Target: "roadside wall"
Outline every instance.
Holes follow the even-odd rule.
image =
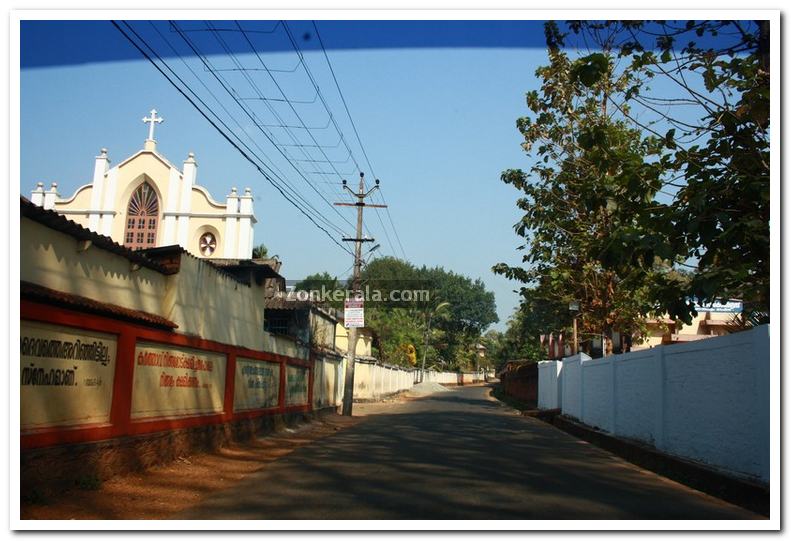
[[[94,299],[126,308],[167,316],[163,313],[162,300],[167,287],[168,277],[145,266],[132,272],[129,260],[108,251],[92,247],[80,252],[78,239],[23,216],[20,221],[20,276],[22,280],[41,285],[62,292]]]
[[[354,396],[355,400],[376,400],[403,391],[407,390],[420,381],[420,371],[392,365],[386,365],[372,359],[357,359],[355,365]],[[484,381],[484,375],[480,373],[465,373],[425,371],[424,382],[434,382],[446,385],[461,385],[477,383]],[[340,384],[342,397],[343,380]]]
[[[450,385],[458,385],[458,374],[454,372],[444,372],[426,371],[424,375],[424,382],[433,382],[441,384]],[[417,373],[416,376],[419,382],[419,373]]]
[[[761,326],[749,331],[689,343],[665,346],[594,360],[575,357],[564,359],[562,367],[562,413],[614,435],[644,442],[670,454],[700,462],[733,475],[768,482],[769,474],[769,326]]]
[[[343,390],[342,369],[343,359],[340,355],[316,354],[313,370],[313,405],[314,409],[334,408],[342,405]]]
[[[355,364],[354,393],[355,400],[376,400],[395,393],[409,389],[415,384],[415,370],[389,365],[384,365],[372,360],[357,359]]]
[[[314,361],[288,357],[134,324],[111,318],[24,300],[21,304],[20,339],[21,445],[24,449],[85,442],[228,422],[267,414],[310,410],[313,379],[310,374]]]
[[[563,361],[542,361],[538,363],[538,407],[541,409],[559,409],[561,406],[562,390],[562,375]]]
[[[538,363],[528,363],[517,366],[510,370],[506,371],[501,374],[501,382],[505,394],[531,404],[536,404],[538,397]]]
[[[485,377],[483,373],[475,372],[446,372],[426,371],[424,377],[424,382],[434,382],[445,385],[461,385],[477,383],[485,381]],[[415,371],[416,382],[418,382],[420,377],[420,371]]]
[[[229,275],[218,271],[209,261],[198,258],[187,253],[182,253],[179,272],[168,277],[166,288],[159,292],[163,300],[163,309],[153,313],[159,313],[178,324],[180,332],[224,343],[237,345],[256,350],[264,350],[265,342],[262,330],[264,326],[264,313],[263,302],[265,290],[253,281],[248,285],[242,284]]]
[[[49,485],[96,477],[102,479],[166,461],[194,451],[219,447],[233,439],[245,439],[288,419],[311,414],[314,360],[292,358],[131,323],[121,320],[22,299],[20,327],[20,417],[21,475],[25,491],[35,490],[37,483]],[[322,389],[331,386],[321,380]]]

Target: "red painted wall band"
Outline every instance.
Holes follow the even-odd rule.
[[[298,412],[309,412],[312,408],[313,355],[307,360],[225,344],[197,337],[151,328],[106,317],[89,314],[22,299],[20,306],[20,319],[112,334],[117,336],[117,353],[109,424],[43,428],[21,434],[21,446],[22,450],[56,445],[93,442],[131,435],[136,435],[225,423],[271,415]],[[132,385],[134,373],[134,351],[138,340],[185,347],[225,354],[227,358],[223,407],[223,412],[205,415],[164,419],[131,420]],[[233,413],[233,408],[236,360],[238,356],[258,360],[278,363],[280,367],[280,383],[277,407]],[[286,406],[285,370],[286,364],[308,368],[308,403],[304,405]]]

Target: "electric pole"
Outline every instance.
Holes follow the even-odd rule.
[[[362,242],[374,242],[374,238],[363,238],[363,211],[365,207],[383,208],[387,205],[366,204],[365,199],[379,187],[379,179],[375,180],[375,186],[369,191],[365,191],[364,175],[361,171],[358,192],[355,192],[347,186],[346,180],[342,181],[343,188],[349,192],[358,200],[354,203],[334,203],[339,206],[357,206],[357,214],[356,234],[354,238],[345,238],[341,240],[355,243],[352,288],[353,298],[357,299],[360,292],[360,275],[362,264]],[[357,340],[357,327],[348,327],[348,347],[342,411],[343,416],[352,416],[356,346]]]

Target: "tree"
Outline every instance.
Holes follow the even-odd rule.
[[[628,90],[610,98],[621,116],[645,133],[666,139],[666,174],[662,184],[675,192],[662,226],[657,221],[657,234],[626,243],[638,250],[671,251],[684,261],[692,261],[695,272],[682,294],[707,302],[736,297],[743,299],[747,318],[761,313],[758,319],[768,321],[770,281],[769,262],[769,21],[606,21],[569,24],[579,41],[613,48],[624,62],[622,71],[629,74]],[[670,302],[674,292],[657,287],[657,297],[665,301],[671,314],[685,315],[693,309]],[[679,95],[671,97],[651,90],[660,83],[675,88]],[[592,74],[592,81],[604,75],[599,72]]]
[[[494,293],[487,291],[481,279],[471,279],[440,267],[422,267],[418,273],[431,288],[431,299],[424,311],[423,318],[427,319],[427,313],[434,310],[443,303],[447,303],[447,307],[441,311],[441,316],[432,321],[432,328],[441,332],[442,343],[435,342],[440,354],[453,367],[464,370],[474,368],[477,361],[475,347],[486,328],[498,321]]]
[[[768,23],[735,21],[569,22],[565,33],[553,22],[545,25],[550,64],[537,70],[543,86],[526,98],[532,115],[516,122],[525,139],[524,148],[537,160],[529,172],[506,170],[501,179],[526,193],[517,203],[526,215],[514,228],[525,240],[527,268],[496,265],[493,270],[528,284],[521,293],[547,330],[567,325],[566,301],[581,301],[583,334],[618,330],[640,334],[644,314],[666,313],[687,323],[695,313],[693,299],[706,303],[731,297],[743,298],[749,319],[768,321],[769,274]],[[562,49],[566,47],[597,52],[578,53],[574,60]],[[693,270],[688,277],[679,272],[682,267]],[[668,93],[667,86],[676,87],[676,95]]]
[[[294,290],[308,292],[313,295],[315,302],[321,302],[337,309],[342,309],[345,289],[337,278],[325,271],[318,273],[310,274],[294,286]]]
[[[391,362],[402,362],[408,358],[400,354],[410,343],[416,350],[417,358],[422,359],[425,347],[427,365],[438,363],[440,358],[447,366],[466,369],[474,365],[475,357],[474,344],[488,325],[497,321],[496,310],[493,293],[486,291],[483,283],[437,267],[431,268],[427,267],[417,268],[408,262],[390,256],[372,261],[362,272],[362,287],[380,293],[381,301],[366,303],[366,324],[373,328],[379,337],[380,353],[384,360]],[[444,301],[450,303],[442,312],[441,317],[433,318],[427,349],[425,343],[426,327],[429,313]],[[426,292],[429,296],[416,298],[414,292]],[[409,300],[404,300],[404,292],[410,292]]]
[[[653,199],[661,186],[661,176],[666,158],[661,151],[665,142],[655,137],[642,137],[640,132],[612,115],[608,105],[609,95],[626,90],[630,79],[614,76],[612,55],[607,50],[574,60],[559,46],[557,29],[553,23],[547,23],[549,65],[538,68],[536,74],[542,80],[541,89],[527,92],[527,104],[531,114],[518,120],[517,126],[524,138],[523,148],[535,159],[528,173],[521,170],[506,170],[500,179],[524,192],[516,205],[526,213],[514,229],[525,241],[520,248],[528,252],[522,257],[528,268],[498,264],[493,271],[529,285],[521,290],[525,301],[539,307],[544,332],[566,327],[572,322],[567,307],[570,301],[580,302],[582,333],[611,336],[614,329],[629,333],[635,332],[642,315],[656,308],[646,291],[662,268],[654,256],[673,255],[635,252],[623,258],[619,239],[639,237],[654,233],[651,218],[666,210]]]
[[[262,243],[254,247],[252,253],[252,259],[263,259],[267,258],[268,254],[268,250],[266,246]]]
[[[296,284],[293,288],[297,291],[321,291],[323,289],[332,291],[342,289],[339,279],[325,271],[322,272],[310,274]]]

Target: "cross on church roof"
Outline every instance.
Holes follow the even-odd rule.
[[[154,141],[154,125],[164,121],[163,117],[157,117],[157,112],[154,108],[150,111],[151,117],[145,117],[141,120],[145,123],[149,123],[149,131],[148,140]]]

